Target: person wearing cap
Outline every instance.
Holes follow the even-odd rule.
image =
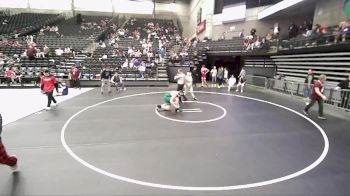
[[[2,142],[1,131],[2,133],[2,116],[0,112],[0,164],[2,164],[10,166],[12,170],[16,170],[17,168],[17,157],[14,155],[8,155],[7,151],[5,147]]]
[[[51,109],[51,105],[54,106],[58,105],[57,104],[57,102],[53,96],[53,92],[55,88],[56,90],[56,92],[59,93],[58,88],[58,84],[55,76],[51,75],[49,70],[45,70],[44,73],[44,74],[41,78],[41,83],[40,81],[41,87],[42,92],[47,95],[48,99],[46,110],[50,110]],[[51,102],[54,102],[52,105]]]
[[[71,70],[69,74],[69,78],[71,81],[72,87],[75,88],[79,88],[79,90],[81,89],[80,82],[81,73],[79,69],[77,68],[75,64],[73,65],[72,66]]]

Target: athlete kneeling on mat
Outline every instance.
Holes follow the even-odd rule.
[[[173,106],[175,108],[175,112],[181,112],[180,105],[179,97],[183,96],[183,91],[169,91],[171,92],[166,92],[163,97],[165,103],[161,105],[157,105],[157,109],[158,111],[162,110],[169,111],[171,110],[171,106]]]

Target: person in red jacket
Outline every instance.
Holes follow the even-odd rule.
[[[17,157],[15,155],[11,155],[11,156],[7,154],[7,151],[2,142],[1,131],[2,133],[2,117],[0,113],[0,164],[2,164],[7,165],[11,167],[11,169],[16,170],[17,168]]]
[[[57,102],[53,96],[53,92],[55,88],[57,93],[58,93],[58,84],[55,76],[51,75],[49,70],[45,70],[44,73],[44,74],[41,78],[41,90],[46,94],[48,98],[48,102],[47,105],[46,110],[50,110],[51,108],[51,104],[52,100],[54,102],[52,105],[52,106],[56,106],[57,104]]]

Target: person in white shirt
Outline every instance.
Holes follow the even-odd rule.
[[[181,69],[178,69],[178,73],[177,74],[174,78],[176,81],[177,79],[177,91],[183,91],[185,82],[185,78],[186,76],[182,71]],[[183,94],[184,100],[185,102],[187,99]],[[180,103],[181,101],[181,96],[180,98]]]
[[[227,83],[228,81],[228,71],[226,67],[224,69],[224,82]]]
[[[128,50],[128,54],[130,57],[134,56],[134,51],[130,46]]]
[[[210,71],[212,82],[212,87],[216,87],[217,75],[217,71],[216,66],[213,66],[212,70]]]
[[[146,72],[146,67],[144,62],[142,62],[138,69],[139,69],[139,71],[142,79],[143,77],[144,79],[145,70]]]
[[[236,92],[238,92],[240,90],[241,93],[243,93],[244,86],[246,81],[245,76],[246,78],[246,72],[242,67],[242,69],[238,77],[238,82]]]
[[[191,72],[187,72],[187,74],[185,78],[185,91],[184,95],[185,95],[189,92],[191,95],[193,99],[193,100],[197,100],[197,98],[195,96],[193,92],[193,80]]]
[[[228,80],[227,84],[228,82],[228,91],[232,90],[230,89],[233,88],[236,82],[236,79],[233,74]]]
[[[129,62],[127,58],[126,59],[121,68],[122,68],[123,71],[127,70],[129,65]]]
[[[61,56],[63,54],[63,50],[60,48],[59,48],[55,50],[55,52],[57,56]]]
[[[134,56],[138,58],[141,57],[142,54],[140,50],[136,50],[138,51],[134,53]]]

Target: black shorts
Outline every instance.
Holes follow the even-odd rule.
[[[184,84],[178,84],[177,89],[177,91],[182,91],[184,87]]]

